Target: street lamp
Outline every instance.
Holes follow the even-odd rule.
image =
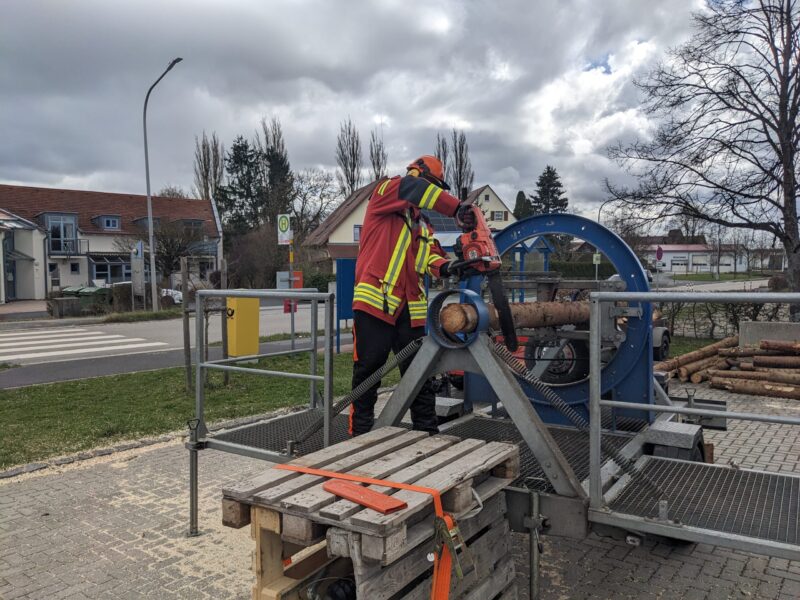
[[[153,89],[176,64],[183,60],[179,57],[172,60],[165,70],[153,84],[148,89],[144,103],[143,112],[144,149],[146,173],[147,201],[148,234],[150,253],[150,275],[152,307],[153,311],[158,311],[159,307],[158,296],[156,282],[156,263],[155,259],[156,251],[154,241],[152,204],[150,182],[146,119],[147,107],[150,95]]]
[[[599,208],[598,209],[597,218],[597,222],[600,226],[601,224],[601,212],[603,208],[606,204],[611,202],[615,200],[613,197],[602,202]]]

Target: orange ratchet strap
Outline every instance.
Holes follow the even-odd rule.
[[[456,524],[451,515],[444,513],[442,505],[440,492],[436,489],[386,480],[365,477],[290,464],[277,464],[272,468],[291,471],[323,477],[361,483],[369,485],[375,485],[427,494],[432,496],[436,516],[444,520],[449,528],[453,528]],[[443,544],[441,555],[434,553],[434,563],[431,600],[445,600],[449,598],[452,564],[452,557],[447,544]]]

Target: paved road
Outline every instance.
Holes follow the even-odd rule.
[[[54,361],[46,364],[28,364],[6,370],[0,371],[0,390],[31,385],[83,379],[95,377],[152,370],[164,368],[183,366],[184,362],[183,350],[168,349],[160,352],[145,352],[69,360]],[[291,342],[287,340],[260,344],[261,353],[290,350]],[[209,350],[209,356],[212,360],[221,358],[221,346],[212,346]],[[352,339],[349,334],[342,334],[342,350],[347,351]],[[296,340],[296,348],[310,348],[310,340],[306,339]],[[319,340],[319,347],[322,348],[323,342]]]
[[[101,357],[172,351],[183,348],[183,332],[181,319],[128,323],[83,325],[63,327],[54,322],[52,327],[5,330],[0,331],[0,363],[21,364],[33,364],[50,363],[80,358],[95,359]],[[262,308],[260,312],[259,331],[261,336],[290,332],[290,316],[275,308]],[[295,331],[308,332],[311,328],[311,309],[307,306],[299,308],[295,316]],[[221,341],[220,317],[214,314],[210,320],[208,338],[212,343]],[[321,307],[318,314],[318,328],[324,327],[324,314]],[[190,336],[194,345],[195,319],[190,320]]]
[[[200,454],[200,538],[186,538],[188,498],[187,491],[187,452],[178,440],[163,445],[119,453],[0,482],[0,598],[32,600],[46,598],[99,599],[144,598],[249,599],[253,580],[249,528],[234,530],[221,527],[220,488],[259,473],[268,463],[211,450]],[[795,599],[800,597],[800,561],[788,561],[701,544],[673,544],[653,538],[634,549],[621,540],[592,534],[584,540],[544,537],[541,589],[543,599],[746,599]],[[797,468],[798,442],[788,426],[745,423],[726,432],[710,432],[720,464],[734,459],[743,466],[791,472]],[[764,398],[751,398],[719,392],[717,396],[731,399],[730,409],[798,415],[797,402]],[[521,599],[527,598],[527,536],[512,534]],[[787,453],[796,458],[787,462]]]
[[[713,282],[705,282],[675,281],[673,286],[668,289],[671,291],[697,291],[708,292],[731,291],[754,291],[761,287],[766,287],[768,283],[769,279],[758,279],[754,280],[736,280]],[[655,286],[651,287],[655,292]]]

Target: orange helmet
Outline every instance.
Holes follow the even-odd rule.
[[[408,165],[407,170],[415,169],[420,172],[421,176],[448,191],[449,187],[444,180],[444,169],[442,163],[437,157],[430,155],[423,155]]]

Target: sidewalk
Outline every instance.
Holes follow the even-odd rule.
[[[0,304],[0,322],[9,321],[17,321],[31,319],[48,318],[47,305],[46,301],[42,300],[23,300],[21,301],[16,301]]]
[[[0,483],[0,598],[33,600],[43,598],[98,599],[143,598],[250,599],[253,579],[250,569],[252,542],[247,528],[232,530],[220,526],[220,490],[224,485],[255,475],[266,467],[264,462],[214,451],[200,452],[200,525],[204,535],[190,539],[185,537],[188,521],[188,453],[179,440],[25,475]],[[544,537],[541,590],[544,599],[625,598],[673,598],[702,599],[746,598],[791,599],[800,597],[800,563],[707,546],[648,540],[635,549],[618,540],[593,534],[581,541]],[[742,466],[796,472],[800,466],[800,440],[791,427],[738,421],[726,432],[708,432],[706,440],[715,442],[718,463],[734,460]],[[741,396],[702,389],[704,397],[729,398],[731,410],[800,414],[797,402]],[[527,598],[527,536],[513,534],[521,598]]]

